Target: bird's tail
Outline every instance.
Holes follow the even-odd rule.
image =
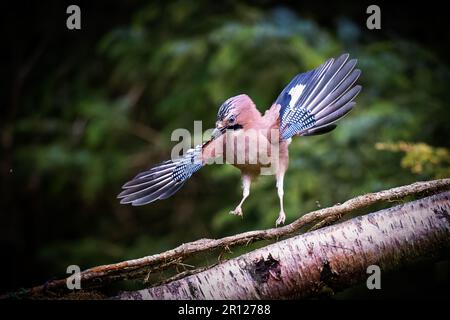
[[[188,150],[187,153],[178,159],[165,161],[153,167],[146,171],[140,173],[131,180],[123,185],[123,190],[118,196],[121,204],[130,204],[134,206],[144,205],[160,199],[165,199],[171,196],[177,192],[191,176],[203,166],[201,159],[201,154],[202,146],[200,145],[195,148]]]

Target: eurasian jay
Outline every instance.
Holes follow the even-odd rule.
[[[136,206],[144,205],[160,199],[166,199],[178,191],[191,176],[203,166],[219,159],[226,159],[226,163],[231,164],[241,170],[242,177],[243,193],[241,201],[231,213],[242,217],[242,205],[249,195],[251,182],[266,169],[266,174],[275,174],[280,206],[280,210],[276,225],[284,224],[286,216],[283,205],[283,182],[289,159],[288,148],[292,137],[317,135],[329,132],[336,128],[336,122],[352,110],[355,104],[354,99],[361,90],[361,86],[355,84],[361,73],[360,69],[355,69],[357,59],[349,59],[349,54],[344,54],[336,59],[330,59],[315,69],[295,76],[280,94],[271,107],[262,116],[249,96],[242,94],[229,98],[219,108],[216,124],[210,140],[189,150],[181,157],[163,162],[141,173],[122,186],[123,190],[118,196],[121,203]]]

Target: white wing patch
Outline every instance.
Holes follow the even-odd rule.
[[[302,93],[305,87],[305,85],[301,84],[299,84],[294,87],[291,88],[288,93],[291,97],[289,104],[289,108],[293,110],[295,106],[295,105]]]

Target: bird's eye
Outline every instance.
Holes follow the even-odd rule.
[[[228,122],[231,124],[235,122],[235,116],[233,115],[229,117]]]

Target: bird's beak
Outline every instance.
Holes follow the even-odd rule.
[[[226,128],[227,127],[216,127],[213,131],[211,136],[212,136],[213,139],[215,139],[222,135],[225,132]]]

